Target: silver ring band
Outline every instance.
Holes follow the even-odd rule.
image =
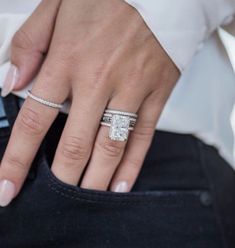
[[[108,114],[104,113],[102,117],[101,124],[107,126],[111,126],[112,120],[112,114]],[[133,129],[134,131],[134,127],[137,119],[132,117],[129,117],[130,120],[129,127],[128,129],[132,131]]]
[[[105,122],[101,122],[101,125],[109,127],[113,126],[110,124]],[[134,127],[130,127],[129,126],[128,131],[133,131],[134,129]]]
[[[105,113],[114,114],[116,114],[126,116],[137,118],[138,116],[138,115],[134,113],[121,111],[109,109],[107,109],[106,108]]]
[[[28,97],[29,97],[34,100],[40,103],[49,107],[59,109],[63,108],[63,104],[60,104],[48,101],[44,99],[34,95],[34,93],[33,95],[29,89],[27,92]]]

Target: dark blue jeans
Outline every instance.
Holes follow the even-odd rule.
[[[18,197],[7,208],[0,208],[0,248],[35,248],[39,247],[74,248],[189,248],[230,248],[235,247],[235,173],[231,168],[218,154],[215,148],[206,145],[191,135],[182,135],[157,131],[137,181],[131,193],[116,193],[82,189],[78,186],[70,186],[58,180],[50,171],[50,165],[62,130],[66,119],[66,115],[60,114],[45,139],[35,160],[22,190]],[[11,95],[4,100],[6,114],[11,127],[19,108],[18,99]],[[10,127],[3,127],[0,131],[0,156],[2,156],[10,134]]]

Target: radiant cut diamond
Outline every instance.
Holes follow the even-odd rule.
[[[129,129],[130,123],[130,117],[126,116],[123,116],[114,114],[112,117],[111,125],[110,129],[109,134],[110,139],[118,141],[123,141],[127,140],[129,132],[128,127]]]

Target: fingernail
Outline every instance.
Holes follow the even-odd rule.
[[[7,180],[3,180],[1,181],[0,182],[0,206],[3,207],[7,206],[10,203],[14,196],[15,192],[15,185],[11,182]]]
[[[14,88],[14,87],[16,84],[19,78],[19,72],[18,68],[14,65],[12,64],[10,67],[10,68],[3,83],[2,92],[1,90],[1,95],[2,97],[6,97]]]
[[[119,193],[124,193],[130,191],[128,189],[128,185],[126,181],[122,181],[120,182],[114,187],[113,191]]]

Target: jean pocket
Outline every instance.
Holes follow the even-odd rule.
[[[42,159],[39,166],[36,178],[31,181],[27,181],[19,197],[7,208],[0,212],[0,222],[2,226],[0,230],[0,239],[5,246],[0,246],[5,248],[12,247],[49,247],[66,248],[70,247],[93,248],[128,248],[132,247],[139,248],[147,247],[152,248],[174,247],[187,248],[205,248],[210,247],[217,248],[221,247],[221,236],[212,205],[202,204],[202,195],[209,192],[201,190],[182,191],[176,190],[165,190],[143,191],[124,193],[116,193],[84,189],[66,184],[57,179],[51,171],[46,160]]]
[[[196,202],[200,204],[200,196],[206,192],[205,190],[165,190],[143,191],[139,191],[124,193],[118,193],[107,191],[96,190],[90,189],[85,189],[78,186],[73,186],[63,182],[56,177],[53,173],[48,165],[46,160],[42,160],[39,170],[39,174],[40,180],[45,184],[50,191],[62,198],[73,201],[84,202],[99,204],[148,204],[169,204],[178,205],[182,204],[182,200],[184,200],[186,204],[191,205],[196,203]]]

